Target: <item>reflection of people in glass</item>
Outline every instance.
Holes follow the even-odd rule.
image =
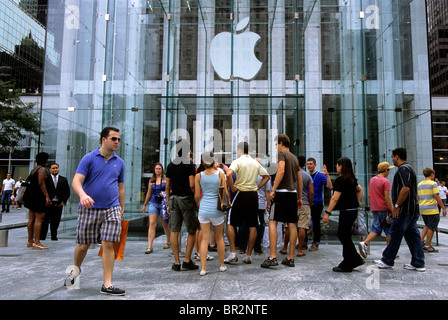
[[[155,237],[158,217],[160,216],[167,241],[163,248],[166,249],[170,248],[170,230],[168,225],[163,216],[163,202],[166,201],[165,195],[166,185],[165,176],[162,164],[160,163],[155,163],[153,171],[153,175],[148,184],[148,189],[142,210],[143,213],[146,213],[146,205],[149,204],[148,212],[149,214],[148,243],[148,247],[144,253],[149,254],[153,252],[153,242]]]

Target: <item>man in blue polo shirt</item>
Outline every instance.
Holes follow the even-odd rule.
[[[323,211],[324,203],[323,197],[324,187],[326,187],[331,190],[333,187],[331,179],[325,165],[323,167],[323,171],[322,173],[315,170],[316,166],[316,160],[313,158],[308,158],[306,164],[308,171],[311,176],[313,181],[314,193],[314,197],[313,202],[311,208],[311,217],[313,228],[313,242],[309,250],[310,251],[314,251],[318,250],[321,234],[321,228],[320,224],[322,211]]]
[[[74,176],[72,183],[73,188],[80,198],[80,203],[78,209],[77,243],[74,256],[74,268],[65,281],[64,286],[68,288],[74,286],[76,278],[81,271],[80,267],[91,244],[101,240],[103,251],[102,257],[104,282],[100,292],[104,294],[115,295],[124,295],[125,291],[113,286],[111,282],[115,256],[113,243],[120,241],[121,227],[121,220],[124,210],[125,192],[124,188],[125,166],[124,162],[115,152],[119,146],[120,138],[119,129],[111,127],[105,127],[101,133],[101,147],[85,155],[80,162]]]

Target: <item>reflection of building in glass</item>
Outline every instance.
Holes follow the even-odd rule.
[[[293,143],[292,152],[315,158],[319,168],[325,163],[335,178],[335,161],[342,156],[350,157],[354,162],[357,175],[364,189],[380,161],[389,161],[392,148],[407,147],[409,160],[420,176],[422,168],[432,164],[430,98],[427,60],[425,0],[363,1],[349,1],[327,0],[286,0],[278,2],[263,0],[224,1],[220,0],[190,1],[117,1],[113,2],[82,0],[62,3],[58,0],[49,0],[48,32],[53,36],[54,49],[61,57],[56,67],[46,68],[43,96],[42,124],[47,133],[42,139],[41,149],[50,153],[51,157],[64,164],[67,176],[73,175],[80,159],[87,152],[98,146],[99,131],[108,124],[121,129],[122,143],[118,152],[127,164],[126,199],[129,212],[137,212],[154,162],[168,164],[177,140],[182,137],[191,140],[196,163],[204,150],[214,149],[215,153],[226,156],[229,163],[234,156],[236,144],[241,140],[249,140],[251,154],[261,157],[265,163],[276,161],[274,138],[276,133],[288,133]],[[234,76],[247,65],[235,63],[232,59],[245,44],[235,47],[237,41],[229,42],[230,81],[223,81],[215,72],[210,58],[212,38],[223,32],[229,32],[233,40],[248,31],[260,35],[260,40],[253,50],[262,67],[251,82],[239,80]],[[238,22],[248,17],[250,21],[248,29],[242,33],[234,32]]]
[[[23,93],[33,93],[40,92],[42,88],[43,69],[43,65],[45,50],[45,27],[34,18],[19,5],[12,0],[2,1],[0,12],[0,79],[3,81],[13,81],[17,89],[22,89]],[[36,18],[37,18],[37,1],[34,5]],[[31,5],[27,5],[27,8],[31,9]]]
[[[54,58],[58,59],[58,55],[54,53],[53,46],[46,44],[45,16],[46,12],[46,0],[2,0],[0,8],[0,81],[11,81],[15,88],[21,90],[23,103],[36,103],[36,113],[40,107],[43,79],[45,54]],[[33,151],[36,146],[34,141],[29,138],[21,142],[21,148],[10,153],[0,153],[0,176],[4,176],[8,170],[15,180],[20,176],[26,178],[34,160],[35,151]]]

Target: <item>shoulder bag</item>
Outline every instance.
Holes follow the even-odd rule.
[[[29,176],[26,181],[27,182],[22,182],[22,183],[18,191],[17,192],[15,200],[17,202],[24,202],[25,194],[26,191],[29,186],[30,186],[29,181]]]
[[[217,208],[219,211],[226,212],[230,210],[231,206],[230,201],[227,194],[223,181],[221,177],[221,173],[220,175],[219,173],[220,183],[218,191],[218,203]]]

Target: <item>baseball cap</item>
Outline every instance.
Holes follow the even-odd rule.
[[[380,162],[382,163],[378,164],[378,168],[377,166],[379,172],[383,172],[387,170],[395,167],[396,166],[392,166],[387,162]]]

